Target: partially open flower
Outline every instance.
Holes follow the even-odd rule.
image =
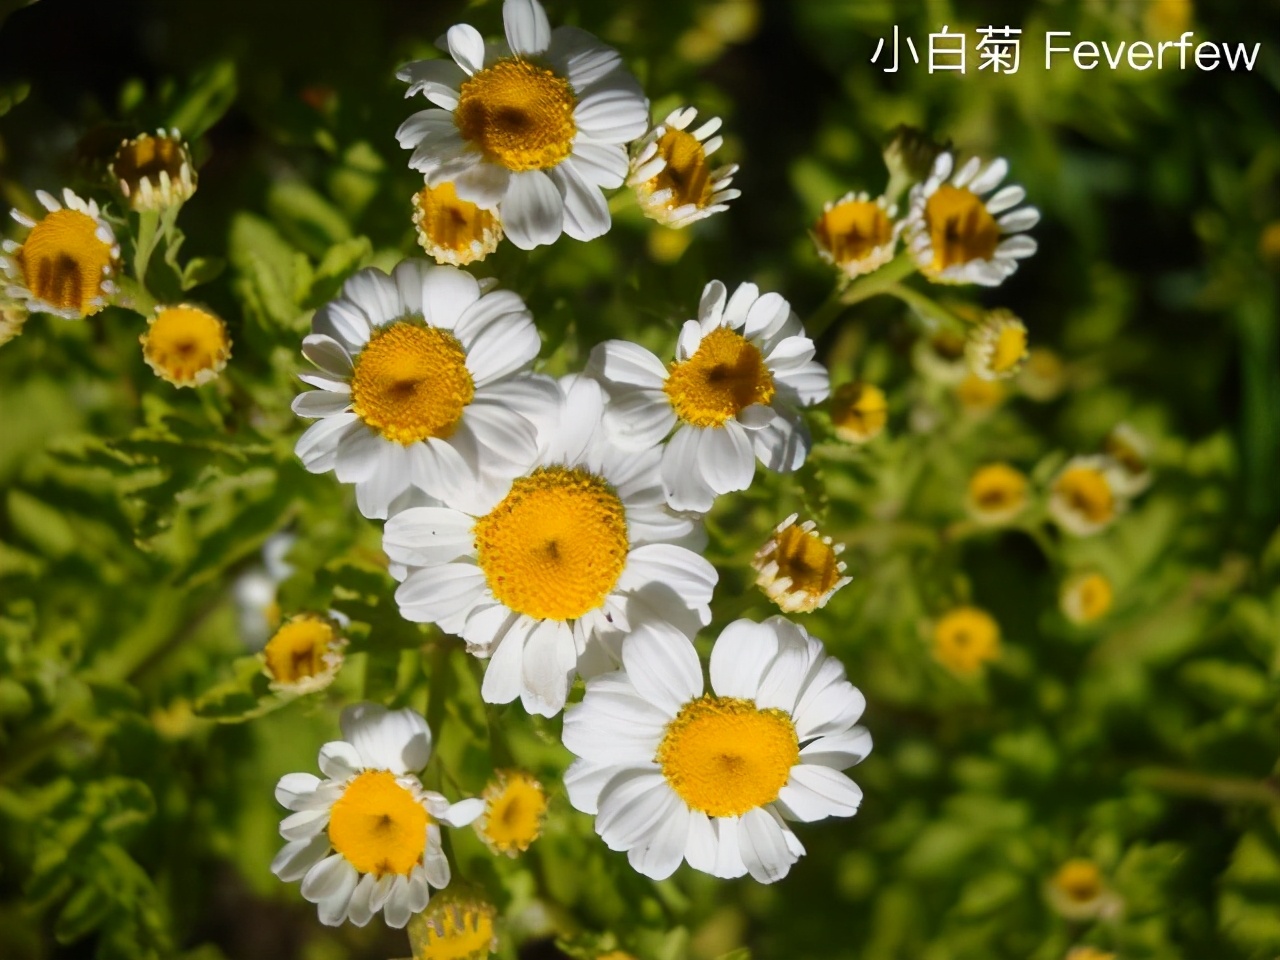
[[[984,321],[971,329],[966,343],[966,355],[971,371],[984,380],[1009,379],[1018,373],[1027,357],[1027,331],[1024,323],[1008,310],[999,309],[989,312]]]
[[[840,439],[850,443],[859,444],[869,442],[883,431],[887,423],[888,413],[886,396],[878,386],[863,382],[850,382],[842,385],[833,392],[830,404],[830,414],[835,433]]]
[[[933,628],[933,653],[936,660],[953,673],[961,677],[972,677],[978,674],[986,663],[998,658],[1000,651],[1000,629],[994,618],[984,610],[970,606],[962,606],[953,609],[938,619]]]
[[[135,210],[161,210],[185,202],[196,190],[197,181],[189,148],[177,130],[166,131],[161,129],[154,135],[144,133],[121,144],[109,168],[121,193]]]
[[[899,125],[894,131],[894,136],[884,149],[882,155],[890,176],[889,186],[885,195],[895,199],[910,186],[928,177],[939,154],[946,148],[921,130],[905,125]]]
[[[1091,859],[1075,858],[1065,862],[1048,882],[1046,889],[1046,898],[1055,911],[1065,918],[1071,920],[1086,920],[1118,916],[1122,906],[1120,899],[1106,884],[1100,869]]]
[[[493,905],[482,900],[461,896],[451,891],[431,900],[426,910],[409,921],[408,930],[413,960],[485,960],[497,949],[498,940],[495,928],[497,912]]]
[[[967,340],[961,333],[948,327],[944,327],[918,338],[912,348],[912,362],[917,372],[928,379],[941,384],[954,386],[964,380],[969,374],[965,353]]]
[[[520,771],[499,771],[482,793],[486,810],[473,824],[477,832],[492,852],[514,857],[525,851],[540,836],[548,807],[548,798],[542,785],[530,774]]]
[[[0,300],[0,346],[17,337],[21,332],[29,316],[27,310],[20,304]]]
[[[1047,402],[1057,397],[1062,391],[1066,383],[1065,368],[1062,359],[1050,348],[1036,347],[1029,350],[1026,360],[1018,374],[1017,387],[1030,399],[1037,402]]]
[[[1048,507],[1051,516],[1064,530],[1077,536],[1088,536],[1099,532],[1111,524],[1124,506],[1124,501],[1119,492],[1116,480],[1118,468],[1114,460],[1104,456],[1078,456],[1071,459],[1053,481]]]
[[[260,654],[265,674],[270,678],[270,688],[275,691],[299,695],[319,691],[332,683],[343,663],[347,641],[340,634],[336,623],[328,618],[311,614],[303,614],[292,618],[281,626],[269,640]]]
[[[774,535],[756,552],[752,565],[757,572],[756,584],[785,612],[809,612],[823,607],[834,593],[852,579],[844,575],[847,565],[838,559],[844,549],[843,545],[833,544],[832,537],[819,535],[813,520],[797,525],[798,514],[792,514],[776,528]]]
[[[433,187],[427,185],[413,197],[413,218],[420,245],[438,263],[459,266],[482,260],[496,249],[503,236],[502,227],[496,212],[459,198],[451,181]]]
[[[967,511],[973,519],[982,524],[999,525],[1013,521],[1028,505],[1028,480],[1024,473],[1005,463],[994,463],[979,468],[969,480],[966,503]]]
[[[1077,625],[1086,625],[1103,617],[1111,608],[1113,601],[1113,586],[1103,574],[1096,572],[1086,572],[1073,575],[1064,582],[1059,599],[1061,610],[1066,617]]]
[[[158,376],[177,387],[196,387],[215,379],[224,368],[230,356],[231,346],[225,323],[211,312],[189,304],[159,307],[149,321],[147,331],[139,337],[143,347],[144,359]]]
[[[1006,397],[1007,391],[1002,382],[982,379],[975,374],[970,373],[955,387],[955,395],[961,406],[967,413],[978,416],[988,413],[1000,405]]]
[[[1151,442],[1127,423],[1121,423],[1112,429],[1104,442],[1103,452],[1114,460],[1119,468],[1112,475],[1122,496],[1132,497],[1142,492],[1150,485],[1152,478],[1150,462],[1152,450]]]
[[[727,209],[727,203],[740,195],[740,191],[729,186],[739,166],[732,164],[712,169],[709,158],[723,143],[723,138],[716,134],[722,124],[720,118],[711,118],[690,133],[687,129],[698,113],[694,107],[674,110],[637,143],[627,183],[635,189],[639,205],[646,216],[673,228],[683,227]]]
[[[894,220],[898,210],[882,197],[873,200],[867,193],[850,192],[838,200],[827,203],[811,231],[820,257],[840,270],[851,279],[874,271],[894,258],[899,230]]]
[[[30,312],[50,313],[67,319],[79,319],[96,313],[105,307],[116,290],[113,279],[119,263],[120,249],[110,225],[101,217],[97,202],[83,199],[67,188],[62,203],[46,192],[37,190],[37,197],[48,213],[38,222],[14,209],[11,216],[30,231],[22,244],[6,239],[1,246],[0,269],[9,281],[3,292],[5,296]]]

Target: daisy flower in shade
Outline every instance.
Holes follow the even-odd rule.
[[[1152,442],[1127,423],[1120,423],[1111,430],[1104,442],[1102,451],[1115,462],[1117,468],[1112,472],[1112,478],[1121,494],[1127,497],[1133,497],[1145,491],[1152,481],[1151,457],[1152,453]]]
[[[1051,906],[1062,916],[1071,920],[1087,920],[1116,917],[1122,912],[1123,904],[1118,896],[1107,884],[1099,867],[1094,861],[1083,858],[1074,858],[1063,863],[1046,885],[1045,896]]]
[[[717,495],[748,488],[758,459],[771,470],[790,472],[802,466],[812,441],[799,409],[825,400],[830,390],[827,370],[813,359],[815,348],[787,301],[775,293],[760,294],[755,284],[742,283],[730,298],[723,283],[712,281],[704,288],[697,319],[684,322],[670,366],[634,342],[615,340],[598,345],[592,352],[589,368],[612,395],[605,417],[606,429],[622,444],[646,450],[676,430],[662,452],[662,477],[668,503],[676,509],[707,512]]]
[[[741,619],[728,625],[715,643],[710,660],[711,692],[705,692],[701,665],[692,644],[664,648],[642,633],[628,637],[622,651],[624,670],[589,680],[583,702],[566,713],[562,737],[567,748],[579,757],[564,775],[570,799],[575,808],[596,815],[595,830],[612,850],[626,851],[633,869],[653,879],[667,878],[684,859],[695,869],[727,879],[748,873],[762,883],[783,878],[805,849],[783,819],[809,821],[856,814],[863,793],[841,770],[862,760],[872,748],[869,732],[856,724],[865,706],[863,695],[846,680],[843,666],[802,628],[778,616],[761,623]]]
[[[562,232],[577,240],[589,240],[607,233],[612,220],[602,190],[621,187],[629,169],[625,144],[643,135],[648,125],[648,104],[634,78],[622,67],[619,54],[584,31],[569,26],[552,29],[538,0],[506,0],[503,7],[506,43],[486,43],[478,31],[466,24],[454,25],[446,35],[449,59],[411,62],[396,74],[409,84],[407,97],[422,92],[436,107],[409,116],[396,133],[402,147],[413,150],[409,166],[422,172],[432,187],[451,180],[458,196],[488,209],[496,209],[508,238],[519,248],[528,249],[555,241]]]
[[[432,623],[465,639],[472,654],[490,658],[481,688],[485,701],[505,704],[519,697],[528,712],[551,716],[562,710],[573,675],[611,668],[623,635],[644,629],[679,645],[709,620],[709,603],[718,574],[696,551],[706,542],[699,522],[669,510],[663,502],[657,448],[627,451],[613,445],[601,424],[605,398],[599,385],[587,378],[569,377],[557,416],[544,421],[542,450],[520,475],[477,489],[471,502],[457,506],[413,507],[394,514],[386,524],[383,547],[392,562],[391,573],[403,582],[395,593],[402,615],[411,621]]]
[[[901,225],[894,223],[898,208],[889,204],[883,197],[872,199],[869,194],[851,192],[837,200],[826,203],[811,232],[820,258],[839,269],[850,279],[872,272],[893,260]]]
[[[970,328],[965,349],[970,371],[984,380],[1009,379],[1018,373],[1027,357],[1027,331],[1024,323],[1008,310],[995,310],[988,313],[982,322]]]
[[[740,191],[729,187],[739,166],[732,164],[712,169],[708,158],[723,144],[723,138],[716,134],[721,125],[720,117],[711,118],[691,132],[687,129],[697,115],[696,108],[688,107],[674,111],[636,144],[627,182],[635,189],[639,206],[646,216],[672,228],[681,228],[727,209],[728,202],[740,196]]]
[[[541,834],[548,807],[548,800],[545,789],[531,774],[521,771],[498,771],[495,777],[486,787],[482,795],[485,802],[485,812],[473,823],[473,827],[493,853],[514,857],[527,850]]]
[[[121,193],[135,210],[160,210],[184,202],[195,193],[197,181],[189,148],[177,130],[166,131],[160,128],[154,135],[144,133],[121,144],[108,168]]]
[[[1113,603],[1114,593],[1110,580],[1103,574],[1095,571],[1076,573],[1063,583],[1059,597],[1059,606],[1064,615],[1075,625],[1087,625],[1103,617],[1110,609]]]
[[[998,285],[1017,270],[1018,261],[1036,253],[1036,241],[1022,233],[1036,225],[1041,214],[1032,206],[1018,206],[1025,199],[1025,189],[1011,184],[997,190],[1009,170],[1007,162],[1000,157],[984,166],[976,156],[954,171],[954,154],[946,151],[938,156],[928,179],[911,189],[911,209],[905,226],[908,247],[925,277],[936,283]]]
[[[844,383],[833,392],[829,410],[834,432],[839,439],[852,444],[863,444],[872,440],[883,432],[888,418],[887,400],[883,390],[876,385],[864,382]]]
[[[1090,456],[1077,456],[1068,461],[1052,482],[1048,504],[1049,513],[1062,529],[1076,536],[1088,536],[1098,533],[1110,525],[1127,504],[1120,492],[1119,469],[1115,461],[1107,456]]]
[[[423,717],[408,709],[392,711],[370,702],[346,708],[341,715],[342,740],[324,744],[318,755],[324,780],[303,772],[283,776],[276,787],[276,800],[293,812],[281,822],[280,833],[287,842],[274,859],[271,869],[285,883],[300,879],[303,898],[318,905],[320,922],[334,927],[347,920],[361,927],[380,911],[390,927],[402,928],[429,903],[429,887],[441,889],[450,883],[450,867],[443,853],[440,825],[465,826],[483,811],[484,802],[475,797],[452,804],[440,794],[425,790],[415,774],[428,764],[432,737]]]
[[[824,607],[834,593],[852,580],[844,574],[847,566],[838,558],[844,549],[843,544],[834,544],[831,537],[819,534],[815,521],[809,520],[797,526],[798,514],[793,513],[776,528],[774,534],[756,553],[751,565],[757,572],[756,583],[783,612],[809,612]]]
[[[1012,522],[1029,504],[1029,483],[1025,474],[1006,463],[992,463],[984,466],[975,471],[969,480],[966,501],[966,510],[974,520],[985,525],[996,526]]]
[[[82,199],[69,189],[64,189],[62,203],[45,191],[37,191],[36,196],[47,212],[38,222],[17,210],[10,211],[13,219],[29,230],[23,243],[6,239],[0,247],[0,269],[9,281],[4,294],[31,312],[49,313],[68,319],[78,319],[100,312],[117,290],[113,280],[120,259],[120,249],[110,226],[102,216],[96,201]]]
[[[419,242],[425,252],[439,263],[460,266],[482,260],[496,250],[502,238],[502,227],[495,212],[458,197],[453,184],[446,182],[434,187],[427,185],[413,197],[413,219]]]
[[[405,260],[389,276],[374,268],[363,269],[346,281],[339,297],[319,309],[301,349],[321,371],[299,377],[319,389],[299,395],[292,404],[295,413],[318,420],[297,440],[296,453],[311,473],[334,471],[341,482],[354,483],[360,511],[369,518],[384,518],[392,501],[412,487],[434,498],[472,484],[486,471],[511,476],[533,457],[538,446],[534,418],[559,400],[553,381],[527,374],[541,344],[526,304],[513,292],[490,289],[460,269]]]
[[[177,387],[198,387],[215,379],[224,368],[231,354],[231,343],[225,324],[220,318],[204,309],[190,304],[158,307],[148,321],[147,330],[139,337],[145,361],[157,376]]]

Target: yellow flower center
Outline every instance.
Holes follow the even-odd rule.
[[[843,439],[853,442],[861,442],[874,438],[884,429],[888,418],[887,401],[882,389],[872,384],[856,382],[841,385],[834,393],[831,404],[831,418],[837,434]]]
[[[799,762],[799,744],[794,724],[786,712],[775,708],[759,709],[750,700],[706,695],[687,703],[667,726],[655,757],[667,782],[689,807],[715,817],[736,817],[776,800],[789,778],[792,767]]]
[[[548,804],[546,794],[537,780],[525,773],[515,773],[504,776],[485,790],[486,811],[478,826],[480,835],[495,851],[512,855],[526,850],[540,835]]]
[[[1025,328],[1018,324],[1007,324],[1000,329],[991,355],[990,366],[993,372],[1004,375],[1014,370],[1026,355],[1027,347],[1027,336]]]
[[[223,368],[230,353],[230,344],[225,325],[221,319],[201,309],[186,304],[163,308],[151,322],[141,339],[145,359],[158,375],[178,386],[198,385],[210,379]]]
[[[971,500],[982,512],[1001,513],[1020,505],[1026,500],[1027,486],[1026,477],[1021,472],[1006,464],[992,464],[981,468],[972,476],[969,486],[969,493]]]
[[[814,227],[819,243],[828,251],[837,264],[844,264],[861,260],[877,248],[893,240],[893,225],[885,210],[878,203],[867,200],[851,200],[835,205],[820,216]]]
[[[978,672],[983,663],[995,659],[999,652],[999,628],[995,620],[984,611],[974,607],[959,607],[949,612],[937,621],[934,631],[934,655],[945,667],[962,676],[970,676]]]
[[[966,189],[943,183],[926,201],[924,219],[930,236],[933,258],[930,268],[933,272],[940,272],[952,266],[992,258],[1000,239],[1000,229],[995,219],[987,210],[980,197]]]
[[[515,481],[509,493],[489,514],[477,520],[474,529],[478,562],[496,599],[510,609],[535,619],[572,620],[600,607],[621,576],[630,549],[624,505],[607,481],[581,468],[545,467]]]
[[[463,82],[454,116],[456,125],[463,139],[476,145],[490,161],[514,171],[545,169],[556,166],[570,155],[577,130],[573,117],[576,101],[571,84],[551,70],[518,57],[502,59]]]
[[[1113,603],[1113,589],[1108,579],[1100,573],[1090,573],[1072,581],[1068,584],[1063,606],[1070,616],[1079,623],[1091,623],[1107,613]]]
[[[998,405],[1004,399],[1005,389],[1001,382],[985,380],[971,373],[956,388],[956,395],[962,406],[969,410],[980,412],[988,410]]]
[[[692,357],[685,361],[673,361],[664,389],[677,415],[685,422],[700,427],[718,427],[750,405],[770,403],[776,393],[773,379],[759,348],[728,327],[717,327],[704,337]]]
[[[36,298],[61,310],[73,309],[84,315],[96,313],[102,307],[91,302],[102,294],[102,283],[112,264],[112,247],[97,235],[98,225],[94,218],[78,210],[60,209],[49,213],[34,227],[14,257],[22,272],[25,286]]]
[[[484,258],[495,250],[502,236],[502,229],[497,217],[492,211],[484,209],[471,202],[458,198],[453,184],[447,182],[435,187],[427,186],[413,197],[413,220],[417,228],[419,242],[426,252],[439,262],[462,266]]]
[[[494,910],[491,905],[449,902],[435,898],[425,913],[415,916],[410,922],[408,931],[414,960],[482,960],[489,957],[495,945]]]
[[[1106,523],[1114,515],[1115,503],[1110,484],[1104,473],[1096,468],[1079,466],[1066,469],[1055,483],[1055,491],[1072,510],[1094,524]]]
[[[474,395],[474,384],[466,365],[466,354],[458,340],[448,331],[400,320],[377,331],[356,358],[351,384],[352,408],[365,424],[387,439],[406,445],[431,438],[446,438],[452,435]]]
[[[388,770],[370,770],[361,773],[350,782],[332,808],[328,830],[330,841],[336,851],[361,873],[408,875],[421,860],[426,846],[426,832],[429,820],[426,809]]]
[[[327,621],[313,617],[299,617],[283,625],[270,639],[263,650],[266,667],[273,680],[279,683],[288,684],[323,673],[328,667],[323,658],[337,639],[336,633]]]
[[[713,187],[709,162],[702,144],[692,135],[684,130],[668,129],[657,142],[658,153],[665,159],[666,165],[645,187],[652,192],[669,189],[672,195],[666,206],[671,209],[691,204],[701,209],[710,204],[713,193]]]
[[[775,536],[776,547],[773,557],[779,568],[778,577],[789,577],[793,588],[818,598],[833,588],[840,578],[839,561],[834,548],[814,532],[806,531],[795,524],[784,529]]]
[[[1055,875],[1053,883],[1068,899],[1076,903],[1088,903],[1099,897],[1103,891],[1102,873],[1094,862],[1084,859],[1074,859],[1065,862]]]
[[[160,209],[173,203],[187,199],[195,190],[195,175],[190,165],[190,156],[184,141],[166,136],[143,135],[124,142],[118,150],[111,164],[111,172],[119,182],[121,190],[135,208]]]

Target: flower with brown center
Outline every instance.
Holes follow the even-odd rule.
[[[1113,603],[1114,593],[1110,580],[1100,572],[1090,571],[1073,575],[1063,583],[1059,598],[1060,609],[1071,622],[1078,625],[1086,625],[1094,622],[1106,615]]]
[[[346,641],[339,632],[336,622],[329,618],[311,614],[303,614],[292,618],[276,630],[261,652],[264,672],[270,679],[270,688],[278,692],[299,695],[316,692],[327,687],[332,683],[343,663]]]
[[[1086,858],[1074,858],[1064,862],[1047,883],[1045,894],[1051,906],[1061,915],[1070,920],[1087,920],[1119,916],[1122,904],[1118,896],[1109,888],[1097,863]]]
[[[1037,402],[1048,402],[1060,395],[1066,384],[1066,369],[1061,357],[1051,349],[1043,347],[1033,347],[1028,352],[1026,360],[1017,376],[1017,386],[1026,397]]]
[[[459,198],[452,183],[444,182],[435,187],[427,185],[413,197],[413,218],[420,246],[438,263],[459,266],[482,260],[495,250],[502,238],[502,228],[495,212]]]
[[[933,628],[933,655],[945,668],[963,679],[979,675],[986,663],[996,660],[1000,653],[1000,629],[993,617],[984,610],[971,606],[961,606],[951,610],[937,620]]]
[[[1027,333],[1025,325],[1008,310],[998,309],[988,313],[983,321],[970,329],[966,345],[966,355],[971,371],[983,380],[1003,380],[1016,376],[1027,357]]]
[[[154,135],[144,133],[121,144],[108,168],[118,188],[133,209],[157,211],[183,203],[195,193],[197,181],[189,148],[177,130],[166,131],[161,129]]]
[[[844,383],[834,391],[830,401],[829,410],[834,431],[837,437],[846,442],[854,444],[867,443],[882,433],[888,421],[887,399],[882,389],[876,385],[864,382]]]
[[[783,612],[808,612],[824,607],[834,593],[852,580],[844,575],[846,564],[838,558],[844,549],[843,545],[833,544],[832,538],[818,533],[813,520],[797,525],[798,514],[792,514],[776,527],[774,534],[756,553],[751,565],[757,572],[756,583]]]
[[[156,375],[177,387],[196,387],[214,380],[225,367],[232,350],[225,323],[218,317],[202,308],[187,304],[159,307],[149,320],[147,331],[140,336],[144,358]]]
[[[1102,456],[1077,456],[1068,461],[1052,483],[1048,505],[1049,513],[1062,529],[1076,536],[1087,536],[1095,534],[1107,528],[1127,505],[1127,500],[1121,494],[1116,481],[1119,468],[1112,458]]]
[[[484,813],[472,825],[493,853],[514,857],[526,851],[541,834],[548,807],[548,799],[545,789],[531,774],[521,771],[499,771],[481,794],[486,804]]]
[[[1122,496],[1133,497],[1145,491],[1152,481],[1151,459],[1152,451],[1151,441],[1127,423],[1120,423],[1111,430],[1103,443],[1103,453],[1114,460],[1118,468],[1112,475]]]
[[[890,205],[884,197],[872,199],[869,194],[851,192],[837,200],[827,202],[811,231],[819,256],[851,279],[874,271],[894,258],[900,226],[895,221],[897,207]]]
[[[967,512],[977,522],[992,526],[1006,524],[1016,518],[1028,505],[1028,481],[1025,474],[1006,463],[992,463],[976,470],[969,480],[966,501]]]
[[[635,190],[639,205],[646,216],[671,228],[681,228],[727,209],[728,202],[740,195],[740,190],[729,188],[738,168],[736,164],[712,168],[709,158],[723,143],[723,138],[716,134],[722,124],[719,118],[712,118],[690,132],[688,128],[697,115],[696,108],[688,107],[674,111],[635,145],[628,182]]]

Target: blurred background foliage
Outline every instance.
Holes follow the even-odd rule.
[[[894,125],[910,122],[970,153],[1004,157],[1041,211],[1040,252],[1000,289],[960,297],[1014,310],[1065,363],[1065,391],[1048,403],[1013,396],[980,418],[911,373],[918,321],[887,297],[854,306],[819,341],[836,384],[859,378],[885,385],[891,412],[887,434],[857,450],[825,436],[799,480],[769,478],[717,505],[709,554],[722,571],[715,620],[770,614],[747,563],[771,526],[796,509],[844,543],[853,583],[807,620],[867,695],[875,752],[853,774],[867,793],[858,817],[801,829],[809,853],[782,884],[717,881],[686,870],[654,886],[605,849],[563,796],[558,725],[478,702],[479,667],[452,641],[398,619],[372,525],[330,476],[308,476],[291,454],[301,424],[289,411],[310,314],[359,265],[389,266],[415,249],[408,199],[419,186],[392,134],[409,109],[393,71],[460,19],[499,31],[499,3],[44,1],[0,11],[0,200],[30,212],[36,187],[105,196],[104,164],[124,136],[175,125],[193,142],[201,184],[179,220],[202,282],[191,295],[228,319],[234,356],[217,383],[177,392],[143,365],[138,315],[113,307],[83,323],[36,316],[0,356],[0,957],[381,959],[405,954],[404,935],[374,925],[333,931],[266,868],[279,845],[272,785],[283,772],[312,769],[319,744],[336,736],[337,706],[364,696],[428,710],[442,753],[427,775],[478,793],[494,762],[516,762],[554,786],[549,832],[522,861],[495,860],[471,833],[455,832],[457,871],[503,911],[503,958],[593,957],[617,947],[645,960],[1057,958],[1082,943],[1132,958],[1280,957],[1280,480],[1280,4],[1121,0],[889,3],[836,0],[551,1],[552,21],[579,23],[622,49],[660,114],[684,101],[723,117],[743,196],[724,214],[681,234],[655,227],[624,203],[607,238],[522,253],[507,246],[477,268],[526,296],[544,336],[545,370],[577,370],[596,341],[627,336],[665,353],[707,279],[752,280],[788,296],[803,318],[824,302],[834,281],[806,234],[824,200],[885,184],[880,151]],[[1113,530],[1065,543],[1035,520],[989,535],[962,525],[964,483],[978,464],[1006,458],[1042,482],[1068,454],[1091,451],[1123,419],[1155,439],[1155,486]],[[335,607],[354,618],[351,656],[334,688],[288,705],[261,699],[250,652],[264,626],[236,600],[277,532],[292,534],[276,605],[284,613]],[[1046,29],[1097,41],[1176,38],[1262,41],[1253,73],[1042,69]],[[1015,76],[932,74],[906,61],[895,76],[868,61],[895,24],[921,48],[931,30],[1021,25],[1023,66]],[[991,610],[1003,629],[1003,656],[978,680],[957,680],[929,656],[929,622],[961,601]],[[1045,892],[1059,866],[1081,856],[1097,863],[1120,909],[1103,921],[1063,919]],[[1057,609],[1061,579],[1083,568],[1104,570],[1117,589],[1113,611],[1090,627],[1072,626]]]

